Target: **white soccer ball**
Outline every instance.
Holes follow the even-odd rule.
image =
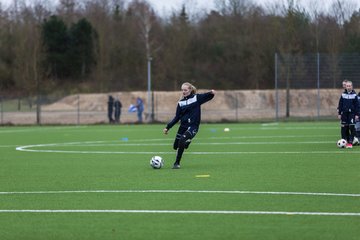
[[[340,148],[345,148],[347,143],[348,142],[344,139],[340,139],[339,141],[338,139],[337,146]]]
[[[155,169],[159,169],[163,167],[164,163],[164,159],[163,161],[162,157],[158,156],[153,156],[150,161],[150,166]]]

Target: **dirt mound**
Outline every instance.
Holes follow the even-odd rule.
[[[119,98],[123,105],[121,117],[121,122],[136,122],[137,118],[135,113],[128,112],[128,107],[132,104],[136,104],[136,97],[141,97],[144,101],[145,109],[144,113],[146,122],[149,118],[151,108],[146,101],[149,99],[147,92],[114,92],[102,94],[83,94],[67,96],[51,104],[42,105],[41,122],[45,124],[83,124],[104,123],[108,122],[107,115],[107,105],[109,94],[115,98]],[[277,117],[281,118],[285,116],[287,107],[286,101],[287,97],[286,90],[236,90],[232,91],[218,91],[214,99],[210,102],[202,106],[202,121],[233,121],[259,119],[262,120],[272,120]],[[316,117],[323,116],[336,118],[336,110],[341,91],[338,89],[323,89],[319,90],[290,90],[289,107],[291,117]],[[157,91],[152,93],[154,118],[156,121],[167,122],[172,119],[175,113],[177,103],[180,97],[180,91],[173,92]],[[16,124],[31,124],[35,123],[35,117],[33,112],[23,113],[17,112],[12,115],[9,113],[4,114],[4,122]],[[198,90],[199,94],[207,90]]]
[[[276,92],[273,90],[236,90],[232,91],[218,91],[212,103],[203,105],[203,109],[209,109],[232,110],[236,108],[243,109],[260,109],[275,108],[276,104]],[[42,107],[45,110],[72,110],[80,107],[81,110],[90,111],[106,111],[107,107],[108,96],[111,95],[115,98],[119,98],[124,106],[129,106],[136,103],[136,98],[141,96],[146,106],[148,97],[147,92],[115,92],[103,94],[88,94],[72,95],[64,97],[56,102]],[[339,90],[327,89],[318,91],[316,90],[290,90],[290,104],[292,108],[312,108],[318,104],[319,99],[320,107],[325,108],[336,108],[338,102]],[[154,102],[155,108],[167,111],[173,111],[180,96],[180,92],[162,92],[158,91],[153,93]],[[284,105],[286,101],[286,90],[278,90],[279,106]],[[205,92],[205,90],[201,91],[198,92]]]

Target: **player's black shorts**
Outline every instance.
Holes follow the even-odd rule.
[[[355,125],[355,114],[353,113],[343,113],[341,116],[341,125]]]
[[[178,148],[180,139],[185,136],[186,139],[184,139],[186,142],[185,149],[186,147],[187,149],[191,142],[191,139],[194,138],[198,131],[198,127],[194,126],[184,127],[180,126],[177,133],[173,146],[173,148],[176,150]]]

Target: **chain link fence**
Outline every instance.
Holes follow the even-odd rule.
[[[288,54],[275,54],[275,78],[276,104],[276,119],[284,117],[298,116],[303,112],[307,112],[309,117],[321,118],[322,117],[336,115],[336,109],[339,98],[342,91],[342,81],[345,79],[352,81],[355,89],[360,87],[360,55],[356,53],[354,54],[323,54],[317,53],[313,54],[292,55]]]
[[[318,53],[316,54],[305,54],[299,55],[279,54],[275,54],[275,67],[277,74],[278,88],[305,89],[329,89],[340,88],[343,79],[348,79],[354,82],[354,86],[360,86],[360,54],[355,53],[351,54],[337,54],[339,55],[323,54]]]
[[[360,54],[341,54],[336,55],[318,54],[291,55],[285,54],[274,54],[274,76],[268,76],[274,80],[274,88],[265,90],[237,90],[217,91],[216,97],[209,103],[202,105],[202,120],[210,122],[249,121],[276,121],[290,118],[321,119],[336,119],[336,109],[340,95],[343,90],[341,84],[344,79],[353,81],[355,90],[360,87]],[[47,95],[38,98],[28,97],[22,97],[14,99],[0,98],[0,125],[41,124],[96,124],[109,123],[107,105],[109,95],[119,98],[123,106],[120,119],[120,123],[137,123],[137,112],[128,112],[129,105],[136,103],[136,98],[141,97],[145,102],[144,122],[168,122],[174,116],[177,102],[180,97],[180,92],[167,92],[155,91],[151,94],[140,92],[114,92],[102,94],[78,94],[58,96]],[[152,107],[147,106],[149,96],[151,96]],[[202,92],[207,90],[198,90]]]

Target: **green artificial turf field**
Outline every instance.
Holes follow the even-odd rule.
[[[175,156],[172,144],[177,128],[172,129],[166,137],[162,132],[164,125],[146,125],[7,127],[0,127],[0,239],[159,239],[308,239],[360,239],[360,145],[350,149],[338,149],[336,143],[339,138],[340,128],[338,122],[303,122],[299,123],[239,124],[202,124],[199,133],[185,153],[179,170],[171,169]],[[149,165],[150,158],[155,155],[161,155],[165,161],[165,166],[159,170],[152,169]],[[230,132],[223,132],[224,128],[229,128]]]

